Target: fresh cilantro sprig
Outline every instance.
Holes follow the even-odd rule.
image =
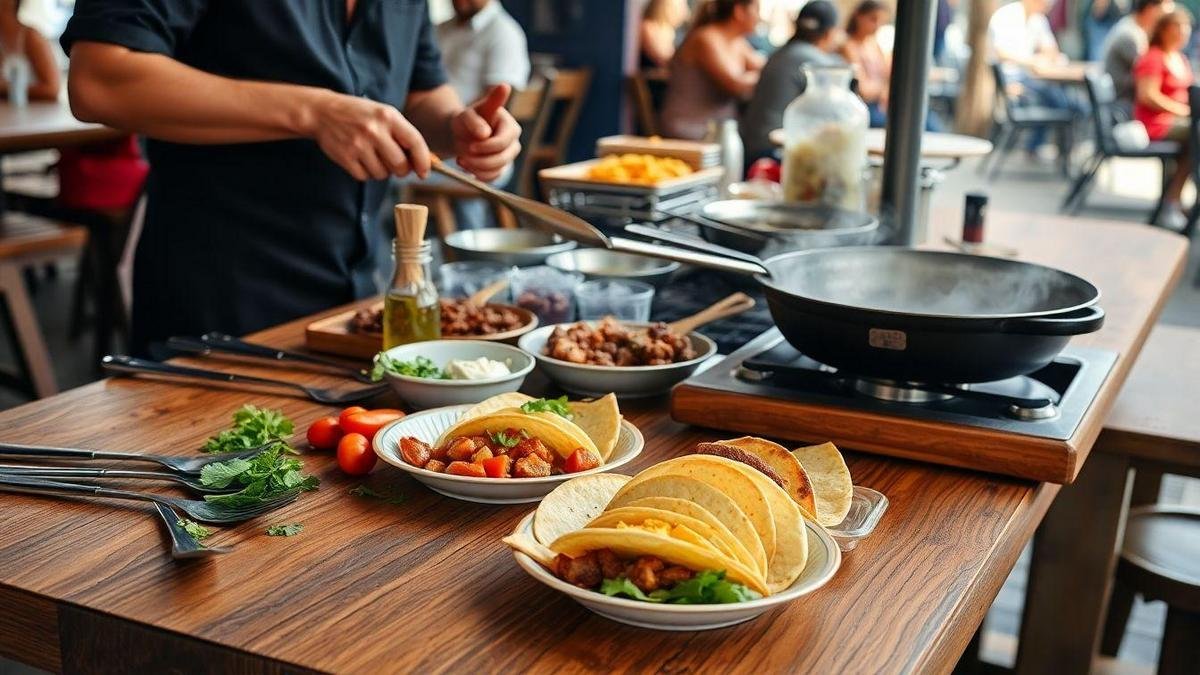
[[[555,399],[550,399],[542,398],[529,401],[520,406],[521,410],[528,414],[539,412],[550,412],[569,420],[573,418],[569,407],[567,398],[565,395]]]
[[[274,441],[286,442],[294,430],[293,423],[278,410],[263,409],[252,405],[244,405],[233,414],[233,426],[211,438],[202,447],[203,451],[212,453],[241,451],[261,446]],[[288,446],[288,452],[296,452]]]
[[[201,483],[207,487],[221,489],[239,485],[243,486],[239,491],[227,494],[206,495],[204,500],[225,506],[234,507],[257,504],[293,489],[307,491],[317,489],[319,478],[302,473],[303,464],[298,458],[282,455],[282,444],[270,447],[250,459],[237,459],[207,464],[201,469]]]
[[[267,536],[275,536],[290,537],[300,533],[303,529],[303,524],[299,523],[291,523],[289,524],[280,524],[269,526],[266,530]]]
[[[523,429],[514,434],[510,434],[506,431],[487,432],[488,439],[495,445],[507,448],[512,448],[519,444],[522,440],[529,438],[528,433]]]
[[[612,579],[605,579],[601,585],[600,592],[609,596],[623,596],[645,602],[676,604],[722,604],[742,602],[761,598],[760,594],[743,585],[725,580],[725,571],[704,570],[689,579],[678,583],[669,589],[659,589],[646,594],[625,576]]]
[[[202,540],[212,535],[214,531],[190,519],[184,518],[178,518],[176,524],[183,529],[190,535],[197,540]]]
[[[406,496],[402,494],[390,495],[379,492],[365,485],[359,485],[349,490],[349,493],[357,497],[374,499],[379,500],[392,505],[398,505],[406,502]]]
[[[410,361],[402,361],[388,356],[386,352],[380,352],[374,358],[374,364],[371,374],[372,381],[381,381],[386,373],[391,373],[405,376],[429,379],[449,379],[448,375],[430,359],[421,355]]]

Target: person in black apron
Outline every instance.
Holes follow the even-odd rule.
[[[428,175],[432,152],[457,158],[460,167],[492,181],[518,153],[519,126],[502,107],[511,91],[507,84],[492,88],[482,100],[465,107],[446,83],[425,0],[78,0],[61,42],[72,60],[68,80],[72,108],[78,117],[146,135],[150,164],[146,220],[135,258],[131,348],[136,354],[171,335],[195,335],[212,330],[241,335],[375,293],[373,251],[381,242],[376,224],[391,175]]]

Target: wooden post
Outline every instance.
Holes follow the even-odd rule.
[[[995,87],[988,63],[988,24],[997,4],[996,0],[971,0],[967,37],[967,42],[972,51],[965,74],[962,91],[957,105],[956,120],[956,130],[960,133],[985,137],[989,134],[995,102]]]

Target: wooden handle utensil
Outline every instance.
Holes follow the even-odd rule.
[[[754,299],[745,293],[737,292],[693,315],[670,323],[668,327],[672,333],[683,335],[690,333],[702,326],[711,322],[739,314],[749,310],[756,304]]]
[[[503,291],[508,287],[509,283],[508,278],[501,278],[492,282],[468,297],[468,303],[481,307],[487,304],[492,297]]]

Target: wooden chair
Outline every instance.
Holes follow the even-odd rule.
[[[522,150],[514,162],[513,177],[509,184],[516,187],[516,192],[524,196],[532,196],[532,171],[529,157],[533,138],[541,137],[548,123],[552,106],[552,87],[554,80],[554,70],[536,72],[526,88],[514,93],[508,104],[509,111],[522,126],[521,142]],[[401,201],[424,204],[430,209],[440,238],[459,229],[453,206],[456,200],[482,198],[475,190],[454,183],[444,182],[434,183],[408,182],[403,185]],[[493,200],[488,199],[500,227],[513,228],[517,226],[517,220],[510,210]]]
[[[1200,85],[1191,85],[1188,91],[1188,96],[1191,113],[1190,120],[1190,132],[1188,140],[1190,155],[1192,178],[1195,185],[1200,186],[1200,140],[1197,136],[1200,132]],[[1200,198],[1196,198],[1189,213],[1186,225],[1181,234],[1189,238],[1194,234],[1200,215]],[[1200,275],[1198,275],[1195,283],[1200,287]]]
[[[22,270],[29,266],[38,265],[64,257],[80,255],[87,241],[87,230],[81,226],[65,225],[39,217],[10,212],[0,222],[0,297],[3,301],[5,319],[16,342],[19,374],[0,373],[0,381],[27,391],[40,398],[55,394],[58,390],[50,356],[42,336],[38,321],[26,288]]]
[[[658,114],[655,107],[649,82],[640,71],[628,77],[627,84],[634,109],[635,122],[639,133],[644,136],[659,136],[658,119]]]
[[[550,104],[553,108],[551,118],[554,128],[547,128],[545,133],[531,139],[531,146],[527,159],[531,166],[527,170],[531,172],[530,180],[531,192],[539,192],[532,187],[537,171],[543,168],[560,165],[565,163],[569,144],[572,138],[589,89],[592,75],[591,68],[563,69],[555,71]]]

